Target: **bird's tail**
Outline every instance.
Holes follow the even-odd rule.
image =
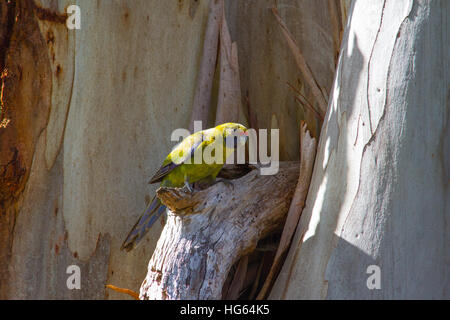
[[[135,248],[145,235],[151,227],[157,220],[165,210],[167,208],[161,202],[157,196],[155,196],[136,223],[126,238],[121,247],[121,251],[122,250],[130,251]]]

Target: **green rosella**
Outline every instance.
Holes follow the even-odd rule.
[[[185,186],[191,191],[190,183],[207,180],[214,181],[226,161],[227,156],[231,156],[236,147],[244,145],[248,137],[247,128],[242,125],[235,123],[226,123],[213,128],[197,132],[185,138],[177,145],[173,149],[164,161],[161,167],[151,179],[149,183],[155,183],[160,182],[160,186],[165,187],[181,187]],[[126,238],[122,245],[121,249],[129,251],[136,247],[151,227],[166,209],[166,208],[155,194],[153,199],[143,213]],[[222,154],[214,152],[218,150],[223,152]]]

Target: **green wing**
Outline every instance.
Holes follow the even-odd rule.
[[[184,163],[187,159],[191,159],[194,155],[196,150],[199,148],[203,149],[208,143],[211,138],[211,134],[210,130],[203,130],[195,133],[187,137],[173,148],[170,154],[166,158],[163,163],[161,167],[149,181],[150,184],[162,181],[164,177],[168,175],[171,172],[177,167]]]

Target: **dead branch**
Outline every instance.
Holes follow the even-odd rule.
[[[140,299],[221,299],[223,286],[229,271],[235,262],[254,250],[259,240],[282,227],[293,195],[299,172],[299,162],[281,162],[277,175],[260,176],[259,170],[253,170],[245,176],[233,181],[233,188],[222,183],[218,183],[204,190],[191,193],[184,189],[160,188],[157,192],[158,196],[169,209],[167,221],[148,266],[148,273],[140,289]]]
[[[139,300],[139,294],[136,292],[132,291],[132,290],[118,287],[109,284],[105,286],[105,287],[113,290],[120,293],[126,294],[132,297],[136,300]]]

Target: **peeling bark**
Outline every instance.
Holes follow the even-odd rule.
[[[209,4],[209,11],[203,47],[202,58],[197,78],[195,93],[193,103],[193,107],[190,124],[190,131],[193,132],[194,121],[202,121],[203,126],[207,126],[210,107],[213,82],[216,65],[220,31],[223,12],[223,0],[212,0]]]
[[[290,205],[286,220],[278,247],[275,256],[274,261],[270,269],[269,273],[257,298],[259,300],[264,299],[272,286],[277,275],[281,268],[300,218],[305,204],[305,200],[307,195],[313,170],[317,144],[316,139],[311,138],[309,130],[308,132],[305,124],[303,122],[300,134],[301,147],[301,154],[300,171],[294,195]]]
[[[327,102],[321,89],[315,77],[312,72],[299,48],[294,39],[292,35],[289,31],[287,27],[279,15],[275,6],[272,10],[274,15],[281,27],[284,35],[293,54],[298,67],[301,71],[304,78],[306,82],[310,88],[319,107],[319,113],[322,118],[327,109]]]
[[[0,246],[0,297],[6,297],[8,290],[9,270],[14,230],[18,213],[17,208],[18,198],[24,190],[29,176],[36,144],[39,137],[46,126],[50,107],[49,99],[51,90],[50,69],[45,42],[40,32],[30,0],[17,2],[8,8],[8,16],[14,16],[14,22],[13,26],[8,22],[9,27],[4,38],[4,44],[9,45],[1,50],[4,56],[4,66],[3,71],[5,75],[2,79],[2,108],[10,122],[5,128],[0,128],[0,233],[1,237]],[[14,14],[10,14],[9,10],[13,10]]]
[[[219,89],[216,116],[216,125],[217,125],[229,122],[239,122],[239,112],[241,108],[241,93],[239,69],[238,56],[238,47],[236,42],[232,42],[231,35],[230,35],[226,18],[225,9],[223,9],[222,16],[222,20],[220,32],[220,63],[219,67],[220,71]]]

